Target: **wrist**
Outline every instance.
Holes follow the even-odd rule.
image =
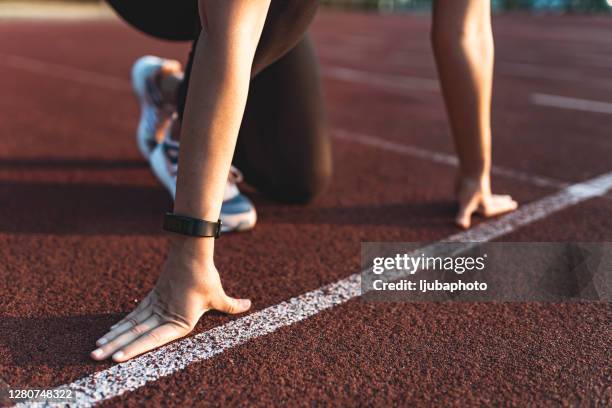
[[[200,268],[214,266],[214,238],[191,237],[189,236],[177,234],[171,234],[169,239],[170,247],[169,257],[176,259],[186,266],[192,266]]]
[[[462,167],[459,169],[458,176],[460,180],[470,181],[474,182],[483,183],[488,183],[490,179],[490,166],[488,163],[484,163],[478,166],[472,166],[475,168],[466,168]]]

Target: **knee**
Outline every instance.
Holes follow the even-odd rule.
[[[302,179],[302,181],[295,184],[290,192],[291,201],[297,204],[306,204],[311,202],[326,190],[331,180],[332,174],[331,166],[318,169]]]
[[[297,174],[288,175],[286,182],[276,186],[270,195],[278,201],[290,204],[306,204],[311,202],[326,190],[331,180],[332,174],[332,167],[330,161],[325,160],[314,167],[305,171],[301,171]]]

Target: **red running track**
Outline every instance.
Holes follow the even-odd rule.
[[[130,65],[140,54],[151,53],[185,60],[187,46],[153,41],[116,21],[91,22],[3,22],[0,26],[0,72],[3,90],[0,105],[0,378],[13,387],[54,387],[110,367],[87,359],[96,339],[151,288],[165,253],[165,239],[159,228],[160,216],[171,203],[139,156],[132,137],[138,112],[127,82]],[[102,405],[319,405],[610,405],[612,401],[610,304],[370,304],[356,299],[304,321],[251,341],[134,391],[107,401]],[[335,143],[335,173],[332,187],[315,203],[306,207],[280,206],[253,192],[261,222],[254,231],[225,237],[218,247],[217,263],[228,292],[253,299],[256,311],[358,272],[360,241],[436,241],[454,233],[451,166],[339,138]],[[612,171],[611,115],[532,105],[531,94],[539,93],[610,102],[612,20],[595,17],[537,17],[514,15],[496,18],[497,63],[494,114],[496,165],[563,184],[584,180]],[[312,31],[322,63],[331,128],[452,155],[442,103],[436,88],[410,85],[435,79],[426,17],[354,15],[321,12]],[[612,239],[612,201],[607,196],[582,203],[502,237],[506,241],[608,241]],[[499,174],[494,180],[496,190],[509,192],[525,204],[557,190]],[[198,324],[197,333],[221,325],[233,318],[213,313]],[[351,81],[337,75],[339,68],[352,72]]]

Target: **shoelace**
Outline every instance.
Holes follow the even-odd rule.
[[[178,166],[179,151],[179,147],[178,143],[174,142],[170,142],[166,140],[167,141],[164,141],[162,147],[163,145],[164,155],[165,155],[167,160],[174,166]]]

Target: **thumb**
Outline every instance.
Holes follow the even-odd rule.
[[[221,312],[231,314],[238,314],[243,313],[247,311],[251,308],[251,301],[248,299],[238,299],[230,297],[224,294],[221,295],[221,296],[211,303],[212,308]]]

